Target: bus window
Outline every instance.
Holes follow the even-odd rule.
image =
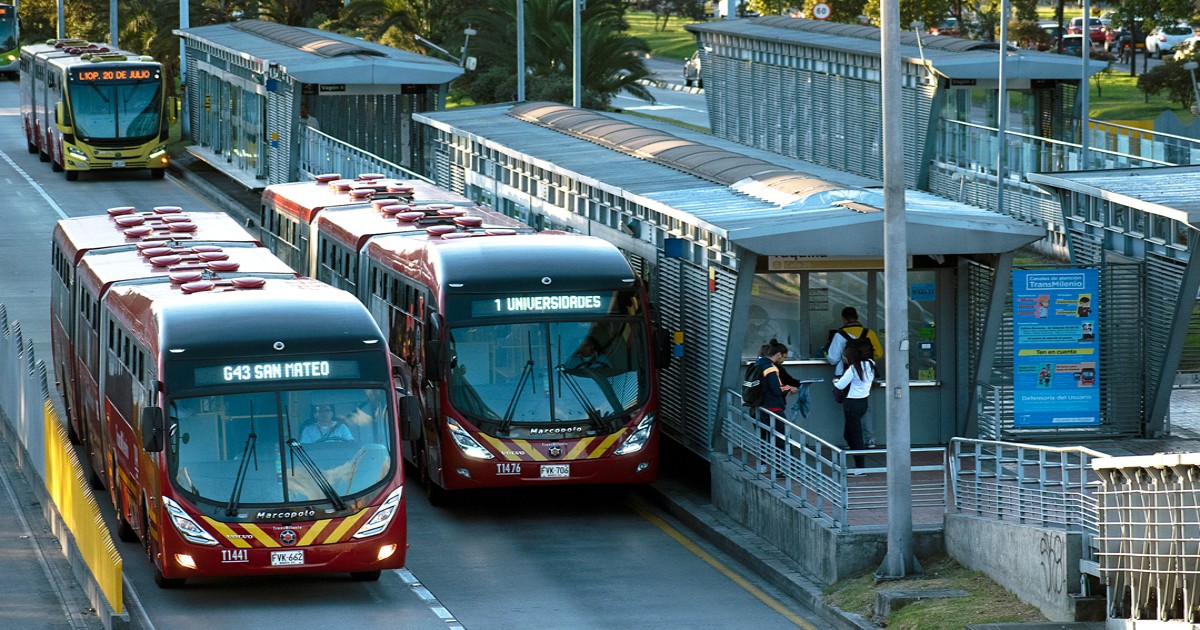
[[[646,339],[643,326],[614,320],[599,322],[565,322],[509,324],[455,328],[451,330],[453,364],[448,388],[453,406],[473,420],[510,422],[516,424],[538,424],[600,420],[629,411],[644,403],[648,393],[645,384],[649,382]],[[589,344],[595,351],[585,358],[579,350]]]
[[[329,499],[322,487],[326,481],[341,498],[360,494],[388,478],[392,472],[394,446],[389,439],[387,393],[383,390],[309,390],[301,391],[276,391],[177,399],[173,401],[170,432],[171,474],[176,486],[194,498],[226,506],[235,495],[235,487],[241,486],[238,505],[255,505],[320,501]],[[318,439],[307,443],[300,438],[313,420],[313,407],[331,405],[335,422],[343,428],[337,432],[338,439]]]
[[[161,80],[79,84],[71,92],[71,103],[76,134],[87,139],[124,138],[145,138],[159,133],[159,112]]]

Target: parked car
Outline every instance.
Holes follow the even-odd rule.
[[[1160,59],[1166,54],[1173,53],[1183,41],[1192,36],[1195,32],[1189,25],[1174,25],[1160,26],[1151,31],[1144,42],[1147,54],[1156,56]]]
[[[1176,49],[1174,53],[1175,58],[1178,59],[1184,56],[1193,56],[1200,52],[1200,35],[1193,35],[1183,41]]]
[[[1089,33],[1092,41],[1097,44],[1103,45],[1105,42],[1104,25],[1101,19],[1097,17],[1093,17],[1089,19]],[[1069,22],[1067,30],[1068,34],[1083,34],[1084,17],[1075,17]]]
[[[701,63],[699,51],[695,51],[685,63],[683,72],[685,85],[689,87],[695,86],[703,89],[703,80],[701,76]]]
[[[961,36],[961,30],[957,18],[953,17],[947,17],[939,24],[930,29],[930,34],[937,35],[959,37]]]
[[[1084,37],[1080,34],[1069,34],[1063,36],[1061,47],[1056,51],[1062,54],[1076,56],[1080,56],[1082,52],[1082,47],[1084,44]],[[1092,56],[1101,49],[1094,41],[1088,40],[1089,51],[1089,56]]]

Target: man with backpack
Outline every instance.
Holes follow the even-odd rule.
[[[841,328],[831,332],[831,337],[826,355],[827,361],[835,367],[834,381],[844,373],[843,353],[847,345],[852,343],[860,346],[863,355],[868,359],[876,361],[882,359],[883,351],[882,346],[875,332],[859,323],[857,310],[852,306],[846,306],[841,313],[843,324]],[[864,441],[869,448],[876,448],[877,444],[873,433],[868,422],[864,419],[862,430]]]
[[[748,369],[743,384],[743,404],[749,407],[768,410],[780,417],[784,415],[787,395],[796,390],[795,386],[785,384],[781,374],[782,369],[781,365],[788,353],[787,347],[772,338],[769,343],[763,346],[763,352]],[[760,431],[763,441],[769,441],[770,428],[763,426]],[[781,420],[776,420],[774,430],[780,433],[784,431]],[[759,473],[765,473],[769,471],[765,463],[759,462]],[[775,441],[777,448],[784,448],[783,440],[777,437]]]

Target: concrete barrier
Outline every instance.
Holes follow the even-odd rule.
[[[1081,593],[1080,557],[1082,552],[1081,534],[1011,522],[958,514],[946,514],[944,532],[947,553],[963,566],[983,573],[1015,594],[1019,599],[1038,608],[1051,622],[1076,622],[1076,599]]]
[[[804,567],[818,581],[828,584],[876,570],[884,559],[887,549],[887,533],[885,527],[844,531],[829,527],[829,518],[821,517],[812,509],[802,506],[795,497],[786,497],[778,487],[726,456],[714,454],[710,463],[712,504],[740,524],[774,545],[786,555]],[[913,552],[918,557],[928,557],[941,552],[943,547],[941,529],[917,527],[913,532]]]
[[[25,343],[17,321],[9,325],[5,306],[0,303],[0,370],[11,376],[0,380],[0,432],[17,455],[18,465],[31,480],[36,479],[40,484],[31,484],[45,516],[71,565],[75,578],[82,586],[102,623],[110,630],[129,628],[129,615],[124,611],[122,561],[89,487],[81,465],[51,399],[45,364],[35,359],[32,343]]]

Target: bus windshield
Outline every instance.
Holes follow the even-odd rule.
[[[448,386],[451,403],[461,414],[477,423],[498,423],[503,427],[589,422],[602,429],[616,427],[607,420],[641,406],[648,396],[650,376],[644,327],[639,319],[607,319],[603,321],[512,323],[454,328],[450,330],[452,361]]]
[[[341,505],[341,499],[365,492],[391,476],[395,459],[387,392],[382,389],[332,389],[257,392],[174,399],[170,404],[168,443],[170,475],[176,487],[193,498],[226,506],[232,511],[238,506],[321,502]]]
[[[145,139],[159,133],[161,109],[161,80],[152,78],[144,80],[101,82],[73,82],[70,96],[73,119],[76,134],[83,139]]]
[[[0,51],[9,51],[17,48],[16,34],[15,29],[15,15],[12,11],[12,7],[8,7],[6,12],[0,15]]]

